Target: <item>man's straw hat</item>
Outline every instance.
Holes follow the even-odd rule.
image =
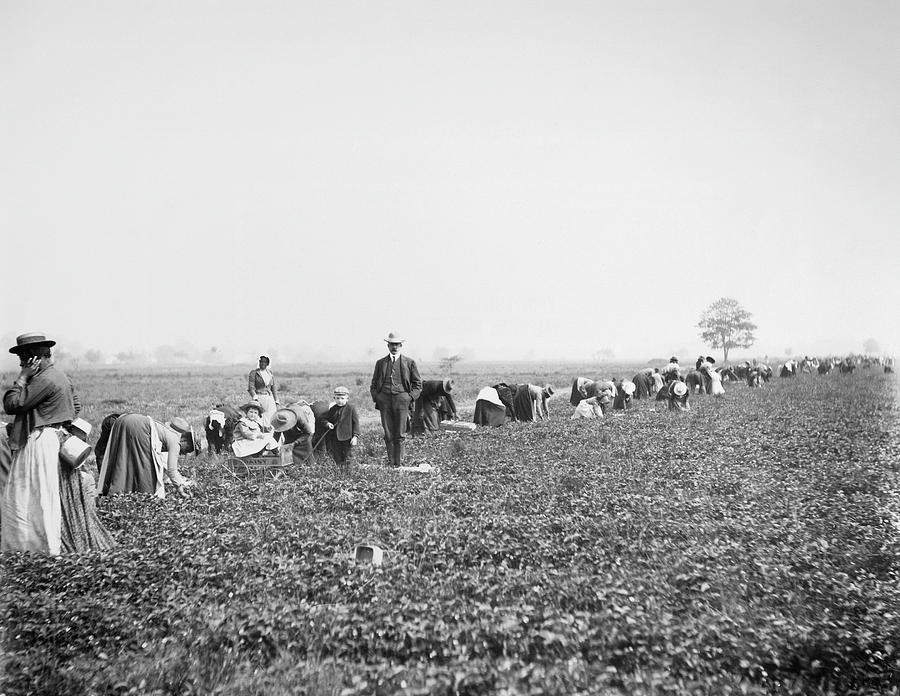
[[[8,352],[15,354],[19,353],[26,348],[44,346],[50,347],[54,346],[56,342],[47,338],[46,335],[38,333],[26,333],[16,337],[16,345],[10,348]]]

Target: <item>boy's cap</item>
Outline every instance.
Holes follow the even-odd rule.
[[[336,387],[333,392],[334,396],[343,395],[349,396],[349,389],[345,387]]]

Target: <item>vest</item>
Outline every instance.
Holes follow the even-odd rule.
[[[404,392],[401,376],[400,357],[399,356],[391,362],[389,377],[384,383],[382,387],[382,392],[394,395],[400,394]]]

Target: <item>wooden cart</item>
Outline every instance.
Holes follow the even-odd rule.
[[[261,454],[244,457],[238,457],[231,455],[225,458],[222,465],[231,475],[238,479],[247,479],[255,476],[274,480],[278,480],[285,472],[288,466],[292,463],[291,450],[289,446],[282,445],[279,452],[272,454]]]

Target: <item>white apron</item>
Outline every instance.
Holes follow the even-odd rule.
[[[59,556],[61,544],[61,503],[59,489],[59,458],[60,444],[57,428],[44,427],[32,432],[23,448],[15,453],[0,507],[0,551],[32,551]]]

